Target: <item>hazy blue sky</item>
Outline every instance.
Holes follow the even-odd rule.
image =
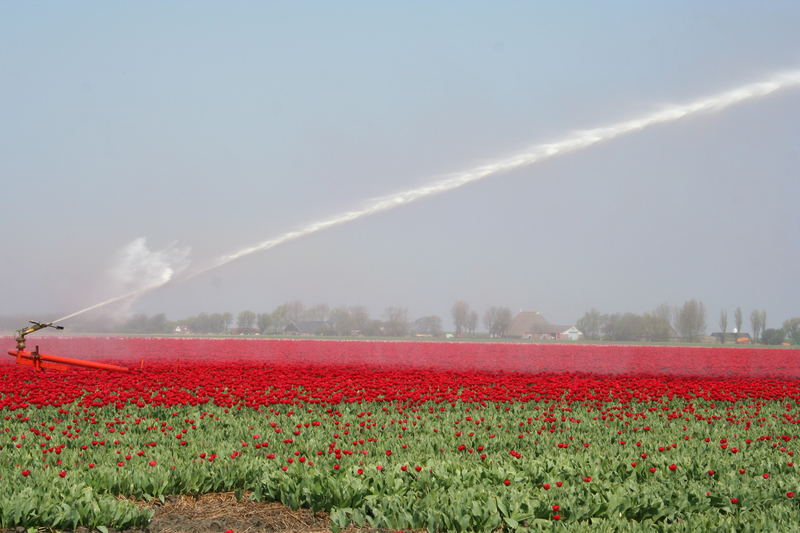
[[[4,195],[0,313],[68,313],[118,294],[124,287],[108,278],[120,249],[142,236],[151,249],[189,248],[192,266],[363,204],[372,198],[423,185],[444,174],[515,153],[525,147],[765,78],[778,70],[800,69],[800,2],[620,2],[97,2],[0,2],[0,178]],[[799,314],[800,90],[792,89],[725,110],[654,128],[300,239],[145,295],[132,309],[177,318],[204,311],[267,311],[286,301],[367,306],[375,317],[391,304],[407,307],[412,317],[437,313],[447,320],[454,300],[463,299],[481,314],[490,305],[541,311],[554,322],[572,323],[587,310],[645,312],[664,302],[677,305],[693,297],[705,302],[710,330],[715,330],[720,308],[767,309],[769,327]]]

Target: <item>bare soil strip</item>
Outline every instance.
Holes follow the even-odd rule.
[[[293,510],[277,502],[255,502],[248,499],[246,495],[238,501],[232,492],[193,496],[185,495],[168,497],[165,502],[149,503],[135,502],[139,505],[155,508],[155,515],[146,528],[124,530],[125,533],[222,533],[230,529],[237,533],[328,533],[331,529],[328,514],[304,509]],[[384,533],[388,530],[365,528],[351,528],[343,531],[350,533]],[[25,527],[14,529],[0,529],[0,533],[25,533]],[[91,533],[88,528],[78,528],[74,533]],[[39,532],[53,532],[57,530],[42,527]],[[122,533],[121,531],[109,528],[109,533]]]

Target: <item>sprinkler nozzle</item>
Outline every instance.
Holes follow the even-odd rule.
[[[44,328],[51,327],[55,329],[64,330],[63,326],[54,325],[53,323],[42,323],[34,321],[28,321],[34,325],[16,330],[17,334],[15,338],[17,345],[17,350],[20,351],[25,349],[25,336]]]

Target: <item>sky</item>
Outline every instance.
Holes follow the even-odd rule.
[[[179,274],[208,266],[224,256],[388,196],[586,129],[607,125],[767,78],[777,72],[800,69],[800,3],[794,2],[401,2],[99,2],[0,2],[0,181],[6,202],[2,213],[0,314],[63,315],[147,285],[152,262],[174,269],[175,280],[121,306],[107,306],[91,313],[165,313],[173,320],[202,312],[268,311],[285,302],[366,306],[376,319],[390,306],[407,307],[411,318],[436,314],[451,328],[450,308],[461,299],[481,315],[491,305],[543,313],[552,323],[572,324],[588,310],[640,313],[697,298],[706,305],[709,331],[716,330],[721,309],[767,310],[767,328],[799,315],[800,213],[800,88],[790,88],[725,109],[660,125],[305,236],[185,279]],[[146,265],[123,262],[132,249],[145,253]]]

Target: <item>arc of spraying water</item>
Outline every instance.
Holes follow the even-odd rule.
[[[700,113],[718,111],[748,100],[769,95],[779,90],[800,86],[800,69],[776,74],[762,81],[745,85],[687,103],[679,104],[635,118],[592,129],[580,130],[557,141],[537,145],[509,157],[453,174],[431,184],[375,199],[362,208],[349,211],[324,219],[245,248],[219,258],[208,266],[185,275],[179,280],[187,280],[242,258],[327,229],[415,202],[420,199],[450,191],[491,176],[529,166],[544,160],[576,151],[606,141],[653,126],[674,121]],[[174,281],[171,277],[155,285],[98,303],[54,321],[59,322],[112,303],[139,296]]]

